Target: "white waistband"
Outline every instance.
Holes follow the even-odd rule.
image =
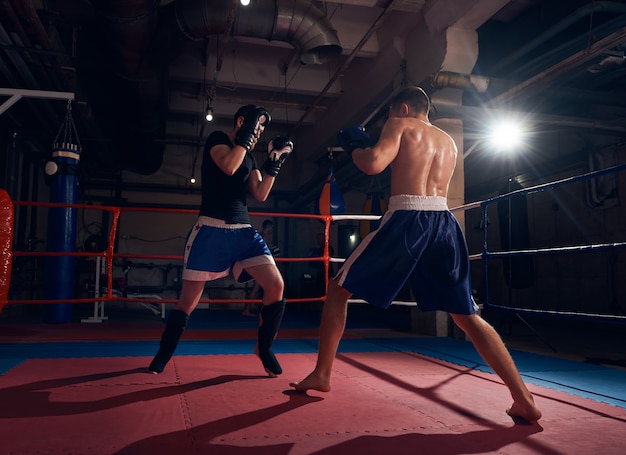
[[[403,195],[390,196],[388,209],[391,211],[396,210],[408,210],[431,211],[443,211],[448,210],[447,200],[446,197],[438,196],[429,196],[407,195],[403,194]]]
[[[236,224],[228,224],[223,220],[205,216],[199,216],[198,220],[198,224],[205,226],[217,227],[227,229],[238,229],[247,228],[251,227],[251,224],[242,224],[244,223]]]

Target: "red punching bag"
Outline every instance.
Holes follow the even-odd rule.
[[[14,227],[14,208],[10,196],[5,190],[0,188],[0,312],[8,299],[8,293],[10,282],[12,266],[12,247]]]

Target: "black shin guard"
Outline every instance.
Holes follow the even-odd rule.
[[[273,343],[275,339],[282,320],[286,305],[285,298],[270,305],[262,305],[260,310],[261,322],[258,331],[258,353],[264,367],[270,375],[278,375],[282,373],[282,369],[271,349]]]
[[[160,347],[157,353],[147,369],[154,374],[162,372],[174,353],[180,339],[188,321],[189,317],[186,313],[180,310],[173,310],[168,317],[164,331],[161,338]]]

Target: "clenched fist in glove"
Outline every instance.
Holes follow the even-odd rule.
[[[270,140],[268,144],[268,158],[265,163],[263,168],[266,174],[276,177],[278,174],[282,165],[288,156],[293,150],[294,145],[292,141],[285,137],[281,136],[277,136]]]
[[[337,134],[337,139],[340,145],[348,154],[351,158],[354,149],[359,148],[365,148],[370,147],[373,143],[369,135],[362,126],[357,125],[342,129]]]
[[[271,117],[269,113],[265,108],[259,107],[249,110],[244,117],[244,120],[242,125],[235,135],[235,144],[241,146],[250,152],[261,126],[267,126],[271,120]]]

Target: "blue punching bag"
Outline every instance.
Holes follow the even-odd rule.
[[[78,203],[78,187],[79,183],[78,174],[81,148],[71,115],[71,105],[69,100],[66,118],[53,145],[52,158],[45,165],[46,180],[50,183],[50,195],[49,199],[51,203],[74,204]],[[44,285],[45,299],[62,301],[59,304],[47,304],[44,313],[44,321],[50,323],[61,323],[70,321],[72,314],[72,304],[62,300],[74,299],[75,282],[75,256],[51,256],[46,258],[45,278]],[[50,207],[48,214],[46,252],[74,252],[76,241],[76,209],[67,207]]]
[[[342,194],[334,176],[333,167],[331,166],[329,174],[322,188],[319,199],[316,202],[315,210],[317,214],[324,215],[328,215],[341,214],[345,213],[345,202]]]

